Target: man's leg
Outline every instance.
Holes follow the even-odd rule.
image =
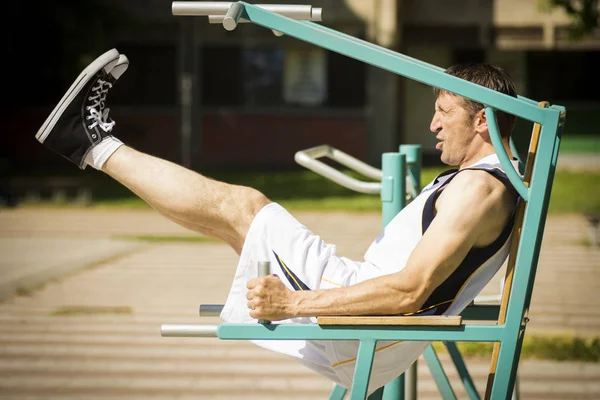
[[[177,223],[195,231],[224,240],[239,254],[241,250],[250,225],[256,214],[261,208],[270,202],[264,195],[252,188],[228,184],[211,179],[172,163],[137,151],[127,146],[121,146],[112,155],[104,165],[102,170],[128,188],[162,214]]]
[[[83,70],[46,120],[36,135],[36,139],[52,150],[66,158],[82,169],[88,165],[105,172],[123,184],[168,218],[190,229],[224,240],[240,253],[248,230],[257,212],[270,201],[258,191],[250,188],[218,182],[164,160],[141,153],[125,146],[114,135],[115,122],[110,118],[107,97],[110,90],[129,65],[128,58],[113,49],[101,55]]]

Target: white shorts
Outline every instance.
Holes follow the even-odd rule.
[[[242,250],[230,292],[221,315],[222,320],[231,323],[257,323],[250,317],[246,297],[246,283],[258,276],[257,264],[261,261],[270,261],[272,274],[277,274],[287,287],[292,290],[305,290],[328,289],[347,286],[386,274],[369,262],[357,262],[337,255],[335,246],[324,242],[321,238],[311,232],[284,209],[276,203],[271,203],[259,211],[251,225]],[[359,341],[298,341],[252,341],[260,346],[291,357],[335,382],[347,388],[351,387]],[[369,388],[371,392],[398,376],[414,362],[429,344],[429,342],[378,342]],[[278,323],[317,323],[315,318],[300,317],[282,321]]]

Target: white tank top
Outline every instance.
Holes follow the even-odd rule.
[[[410,255],[435,216],[434,206],[441,189],[446,185],[459,173],[465,170],[485,170],[512,188],[497,156],[493,154],[482,159],[471,166],[462,170],[450,170],[441,174],[428,184],[414,200],[398,213],[374,242],[370,246],[365,255],[365,261],[372,263],[386,273],[396,273],[404,268]],[[455,315],[460,313],[477,295],[501,267],[509,253],[513,219],[511,216],[500,236],[489,246],[472,248],[453,274],[433,292],[416,315]]]

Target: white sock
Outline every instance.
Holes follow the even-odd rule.
[[[123,143],[118,139],[113,136],[107,136],[98,144],[92,148],[90,152],[86,156],[85,163],[98,170],[101,170],[104,164],[109,158]]]

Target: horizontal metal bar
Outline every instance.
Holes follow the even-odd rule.
[[[322,20],[322,8],[313,8],[311,14],[311,18],[306,20],[317,22]],[[208,20],[210,24],[222,24],[225,18],[225,15],[209,15]],[[244,18],[240,18],[237,23],[250,23],[252,22]],[[293,18],[296,20],[305,20],[302,18]]]
[[[339,184],[340,185],[357,192],[371,194],[379,194],[381,190],[381,183],[377,182],[365,182],[351,177],[317,159],[321,157],[328,157],[351,169],[373,178],[382,180],[382,172],[349,155],[327,145],[323,145],[300,151],[295,154],[295,161],[299,164]]]
[[[217,337],[217,325],[184,324],[162,324],[161,327],[161,336],[164,337]]]
[[[233,3],[242,5],[238,2],[227,2],[181,1],[176,1],[172,3],[172,14],[176,16],[220,16],[224,17]],[[322,8],[314,8],[310,5],[268,4],[257,4],[253,6],[293,19],[301,20],[322,21]]]
[[[203,304],[199,306],[199,315],[202,316],[220,316],[220,314],[225,305],[222,304]]]
[[[501,340],[504,326],[484,324],[478,325],[465,325],[458,327],[433,327],[421,326],[400,327],[382,326],[332,326],[322,327],[316,324],[273,324],[269,325],[251,324],[220,324],[217,329],[218,338],[225,340],[363,340],[389,340],[393,341],[400,340],[427,341],[471,341],[492,342]]]

